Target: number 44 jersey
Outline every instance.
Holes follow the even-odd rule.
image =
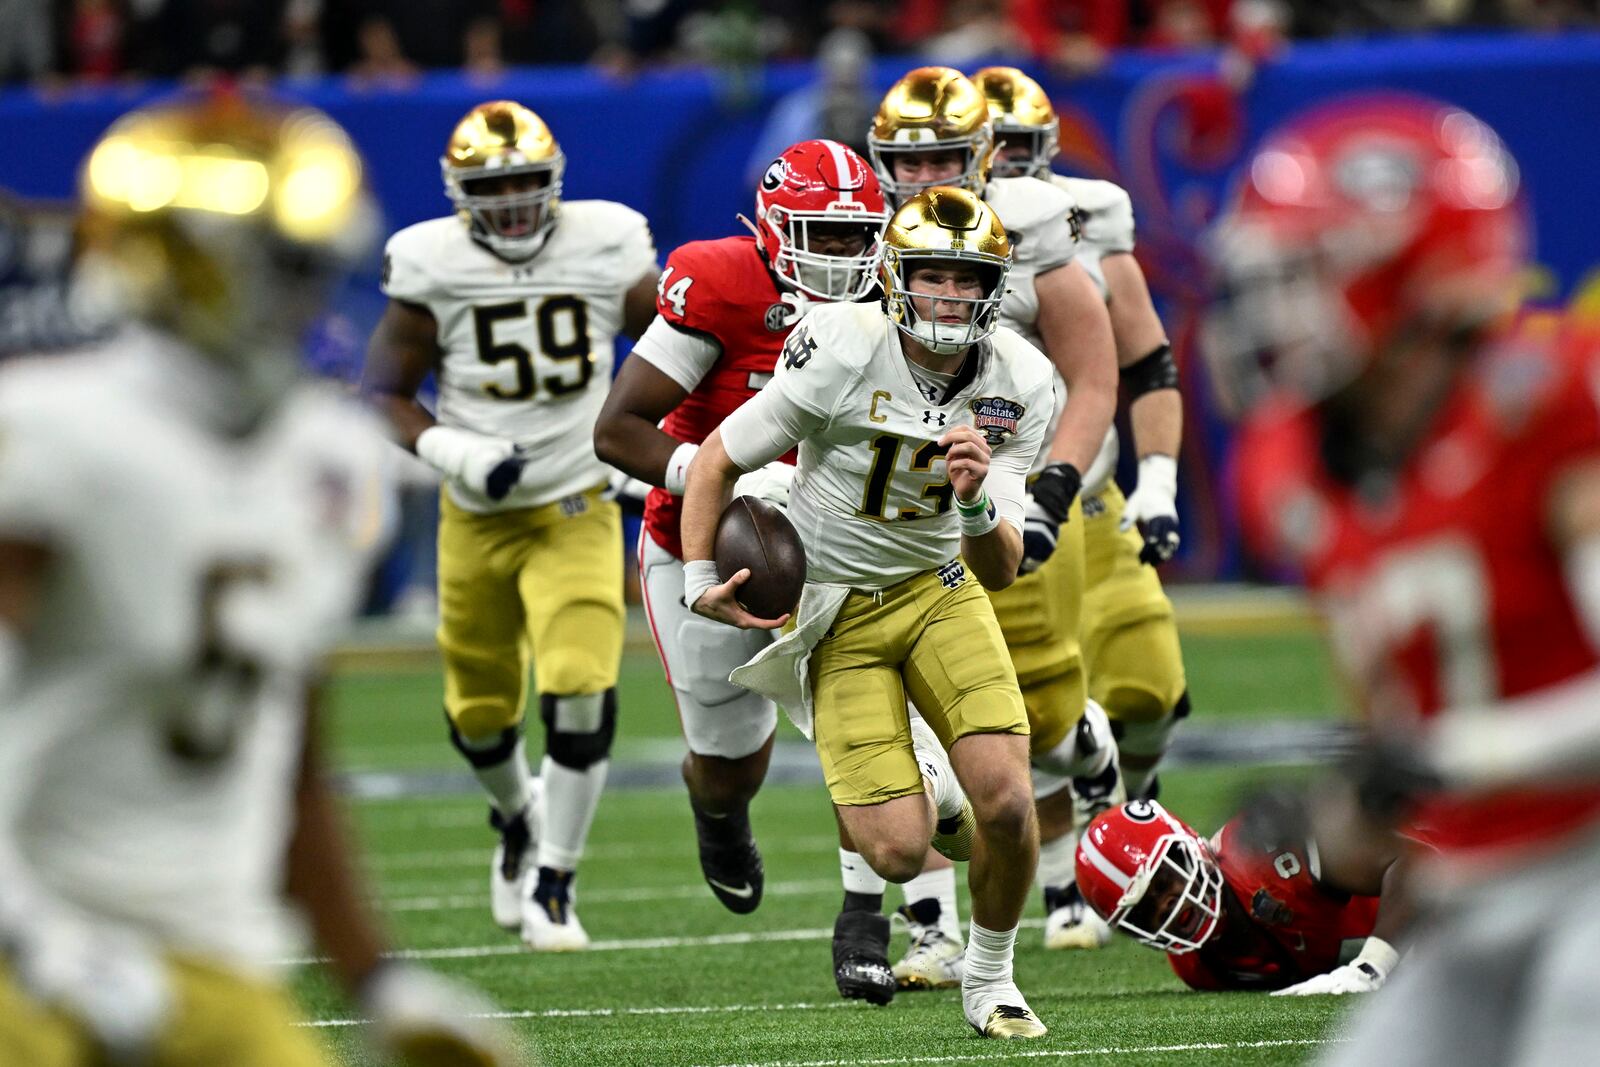
[[[1528,314],[1487,343],[1449,395],[1405,465],[1382,485],[1349,486],[1329,477],[1325,456],[1343,440],[1314,412],[1268,409],[1254,417],[1241,436],[1237,458],[1243,530],[1258,549],[1302,572],[1327,615],[1336,656],[1375,724],[1403,726],[1462,708],[1487,708],[1573,680],[1597,667],[1597,656],[1569,590],[1561,552],[1552,535],[1552,507],[1564,475],[1600,458],[1600,341],[1589,328],[1548,313]],[[1414,832],[1449,855],[1487,859],[1509,848],[1551,841],[1600,819],[1600,789],[1550,786],[1472,797],[1444,797],[1421,810]]]
[[[49,554],[42,588],[21,642],[19,669],[0,718],[0,861],[20,861],[22,876],[1,875],[11,893],[33,888],[47,899],[123,921],[169,944],[225,964],[259,970],[290,947],[278,907],[302,741],[306,694],[326,647],[359,602],[389,508],[383,470],[390,445],[369,412],[316,386],[297,387],[250,435],[232,438],[207,428],[206,420],[228,398],[204,386],[207,360],[140,333],[90,353],[11,363],[0,374],[0,537],[43,545]]]
[[[548,240],[532,258],[518,263],[500,259],[473,240],[465,223],[453,216],[424,221],[395,233],[386,246],[382,290],[390,299],[426,308],[435,319],[442,364],[438,376],[438,420],[443,424],[512,440],[534,456],[517,487],[502,501],[492,502],[460,484],[450,484],[451,498],[464,509],[481,513],[542,505],[605,483],[609,471],[593,453],[592,431],[612,376],[614,340],[622,325],[625,293],[656,266],[654,245],[644,217],[623,205],[597,200],[565,202]]]

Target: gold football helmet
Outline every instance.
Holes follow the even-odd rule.
[[[916,194],[892,215],[884,232],[880,278],[886,313],[895,326],[934,352],[952,355],[991,335],[995,329],[1011,263],[1011,243],[995,212],[982,199],[962,188],[938,186]],[[953,264],[974,268],[982,281],[984,296],[977,298],[939,296],[940,304],[967,304],[972,309],[964,323],[941,323],[922,318],[914,305],[910,278],[919,266]]]
[[[455,127],[440,162],[446,192],[478,240],[503,258],[517,262],[531,258],[543,244],[558,216],[566,157],[543,120],[533,111],[515,101],[499,100],[476,105]]]
[[[985,98],[997,145],[992,171],[996,177],[1033,176],[1046,178],[1059,147],[1059,121],[1050,98],[1031,77],[1014,67],[991,66],[979,70],[972,78]],[[1011,144],[1023,144],[1029,149],[1027,155],[1008,158],[1005,151]]]
[[[301,337],[346,271],[372,248],[378,234],[376,209],[363,184],[361,160],[344,131],[321,111],[235,95],[185,98],[136,110],[116,121],[93,148],[81,172],[84,249],[77,290],[89,302],[145,322],[190,344],[222,365],[242,419],[249,420],[282,394],[299,371]]]
[[[988,179],[994,144],[986,101],[975,85],[958,71],[948,67],[930,66],[910,71],[892,86],[879,105],[868,138],[869,153],[883,190],[896,205],[932,186],[956,186],[980,195]],[[953,149],[963,153],[961,172],[953,176],[929,181],[897,182],[893,166],[896,156]]]

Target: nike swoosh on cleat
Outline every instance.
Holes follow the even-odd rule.
[[[736,898],[745,899],[751,898],[754,893],[754,887],[747,883],[737,888],[724,884],[714,879],[706,878],[708,884],[714,888]]]

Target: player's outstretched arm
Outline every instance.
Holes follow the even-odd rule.
[[[1052,464],[1067,463],[1081,476],[1093,461],[1114,418],[1117,399],[1118,377],[1115,344],[1109,314],[1096,286],[1080,266],[1070,261],[1035,278],[1039,307],[1037,324],[1043,349],[1066,382],[1068,399],[1048,454]]]
[[[1121,528],[1125,530],[1138,523],[1146,542],[1140,560],[1155,566],[1171,559],[1180,544],[1176,503],[1176,465],[1182,438],[1183,404],[1176,367],[1166,332],[1154,308],[1143,272],[1132,253],[1116,253],[1099,261],[1109,292],[1108,309],[1114,333],[1121,381],[1128,394],[1128,415],[1139,463],[1138,480],[1125,505]]]
[[[473,1064],[483,1067],[502,1067],[521,1062],[503,1025],[487,1017],[495,1011],[494,1004],[470,987],[383,956],[384,938],[364,901],[337,806],[321,763],[316,691],[308,693],[301,765],[295,796],[295,822],[287,855],[286,894],[302,906],[316,939],[329,956],[336,978],[359,1000],[370,1019],[379,1045],[401,1061],[420,1065]]]
[[[962,532],[962,558],[985,588],[995,590],[1006,588],[1015,580],[1022,557],[1022,540],[1017,528],[1000,517],[999,506],[986,489],[991,467],[991,449],[983,435],[971,426],[962,425],[953,428],[940,438],[939,444],[948,449],[945,458]]]
[[[714,558],[715,533],[722,513],[730,499],[734,483],[744,471],[727,453],[720,427],[702,444],[689,471],[681,519],[681,527],[685,556],[685,602],[698,614],[741,628],[777,629],[787,622],[788,614],[775,619],[762,619],[746,611],[737,601],[737,589],[750,577],[748,569],[739,571],[726,582],[719,581]]]

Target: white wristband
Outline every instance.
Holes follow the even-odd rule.
[[[688,470],[700,445],[689,443],[681,443],[674,451],[668,461],[663,478],[663,486],[671,495],[682,496],[685,491]]]
[[[960,523],[960,529],[963,536],[974,537],[982,536],[994,530],[999,524],[998,511],[985,491],[978,501],[970,505],[957,500],[956,505]]]
[[[1399,961],[1399,953],[1384,940],[1376,936],[1369,936],[1354,963],[1365,963],[1377,970],[1382,978],[1387,978]]]
[[[684,563],[684,604],[692,610],[700,598],[711,588],[721,583],[715,562],[711,560],[692,560]]]
[[[1139,461],[1137,488],[1147,486],[1161,490],[1167,500],[1175,500],[1177,489],[1177,469],[1176,460],[1168,455],[1156,453],[1145,456]]]

